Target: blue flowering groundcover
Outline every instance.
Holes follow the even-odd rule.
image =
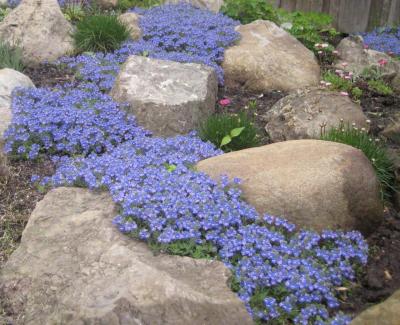
[[[355,268],[365,264],[369,250],[366,243],[359,232],[324,231],[320,234],[305,230],[296,230],[294,226],[285,220],[267,215],[259,215],[256,210],[241,199],[237,178],[231,181],[224,177],[218,182],[195,170],[194,165],[200,160],[223,153],[210,143],[202,142],[194,133],[165,139],[153,137],[149,132],[137,126],[134,117],[125,115],[122,105],[115,102],[105,93],[111,88],[121,65],[129,55],[136,54],[182,62],[199,62],[215,67],[223,84],[223,72],[220,66],[223,58],[224,48],[234,43],[238,36],[234,29],[237,23],[221,14],[216,14],[181,4],[156,7],[142,12],[141,26],[144,37],[136,42],[128,42],[114,53],[92,53],[60,59],[60,63],[76,70],[79,82],[50,89],[16,89],[12,103],[13,117],[12,124],[6,133],[6,152],[27,159],[37,159],[43,154],[50,155],[58,168],[52,177],[31,179],[42,186],[85,186],[91,189],[107,189],[120,208],[120,214],[112,221],[123,232],[150,244],[164,247],[181,244],[206,251],[210,257],[219,258],[233,273],[233,288],[244,302],[250,314],[259,322],[307,324],[347,324],[351,319],[337,311],[339,304],[335,289],[356,278]]]
[[[400,27],[394,28],[386,27],[388,28],[378,28],[371,32],[361,34],[364,39],[364,43],[370,48],[382,52],[390,53],[393,55],[400,57]]]

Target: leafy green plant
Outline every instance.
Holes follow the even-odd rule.
[[[69,21],[74,23],[83,20],[86,14],[85,11],[80,3],[76,3],[72,2],[67,4],[65,8],[63,8],[63,13],[65,18]]]
[[[233,19],[238,20],[243,24],[247,24],[258,19],[269,20],[274,22],[278,24],[280,23],[277,11],[273,6],[273,5],[264,0],[226,0],[221,10],[225,14]]]
[[[351,89],[351,94],[353,98],[353,99],[358,100],[360,100],[363,94],[363,92],[359,87],[355,87]]]
[[[388,85],[382,80],[378,79],[379,80],[370,80],[366,83],[368,83],[368,87],[379,94],[386,96],[393,95],[393,91],[391,87]]]
[[[124,11],[130,8],[136,7],[145,8],[149,8],[158,5],[159,5],[163,2],[160,0],[119,0],[117,5],[117,9]]]
[[[246,114],[242,113],[238,115],[225,114],[220,114],[211,116],[202,124],[199,130],[199,134],[202,140],[211,142],[218,147],[220,147],[226,152],[234,151],[256,146],[259,144],[256,129]]]
[[[5,42],[0,42],[0,69],[7,68],[13,69],[18,71],[22,71],[24,68],[24,66],[22,62],[22,50],[20,47],[16,46],[12,46]]]
[[[282,9],[278,9],[278,16],[283,28],[284,28],[291,34],[304,44],[308,48],[316,52],[315,44],[323,42],[321,35],[323,34],[327,34],[331,37],[335,37],[338,33],[335,29],[331,27],[332,21],[332,17],[324,13],[308,12],[300,12],[298,11],[290,13]]]
[[[324,72],[323,79],[325,81],[331,83],[331,88],[336,89],[334,90],[342,91],[351,92],[353,85],[352,81],[345,79],[334,73],[330,71],[329,71],[325,73]]]
[[[178,240],[168,244],[161,244],[155,240],[151,240],[149,243],[150,248],[156,253],[164,253],[172,255],[185,256],[191,257],[197,259],[212,259],[217,257],[217,250],[212,244],[207,242],[202,244],[198,244],[193,240]]]
[[[11,10],[10,8],[0,8],[0,22],[3,21],[6,16]]]
[[[396,191],[395,185],[395,169],[392,161],[389,157],[385,147],[377,139],[373,140],[364,129],[360,129],[352,125],[341,122],[338,127],[331,128],[330,130],[321,132],[321,140],[332,141],[342,143],[352,146],[361,150],[371,162],[376,172],[378,178],[381,184],[381,195],[383,200],[389,199],[394,191]]]
[[[129,31],[127,27],[121,23],[115,15],[96,15],[92,16],[86,16],[82,21],[78,22],[76,30],[73,35],[77,52],[107,52],[115,50],[120,47],[123,42],[129,38]]]

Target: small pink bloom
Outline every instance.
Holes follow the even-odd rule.
[[[318,51],[318,54],[322,54],[324,52],[322,51]]]
[[[351,76],[345,76],[344,79],[349,80],[351,79]]]
[[[335,55],[338,55],[339,52],[336,50],[335,50],[331,52]]]
[[[364,49],[368,49],[370,47],[366,44],[364,44]]]
[[[220,105],[223,106],[227,106],[231,104],[231,100],[227,98],[223,98],[225,99],[221,99],[219,102]]]
[[[348,63],[347,62],[343,62],[341,65],[344,67],[348,66]]]
[[[347,96],[350,95],[346,92],[343,91],[339,93],[343,96]]]
[[[383,66],[387,64],[388,62],[388,60],[384,59],[380,59],[378,62],[380,66]]]

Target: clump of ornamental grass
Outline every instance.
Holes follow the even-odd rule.
[[[353,123],[352,125],[341,122],[338,127],[334,127],[327,131],[322,130],[321,135],[322,140],[338,142],[352,146],[361,150],[370,161],[374,168],[381,185],[381,194],[382,200],[389,200],[393,192],[396,191],[395,185],[395,169],[393,163],[384,147],[379,139],[374,139],[368,134],[364,128],[357,128]]]
[[[0,41],[0,69],[7,68],[13,69],[18,71],[22,71],[24,69],[24,65],[22,61],[22,50],[21,48],[17,46],[13,46],[5,42]]]
[[[224,113],[222,114],[212,115],[203,123],[199,129],[199,135],[202,140],[211,142],[212,143],[226,152],[234,151],[257,146],[259,143],[257,134],[257,130],[249,118],[244,112],[237,115]]]
[[[113,15],[102,15],[97,15],[84,17],[77,25],[73,36],[75,43],[76,50],[79,52],[106,52],[113,51],[119,48],[123,42],[129,38],[129,29],[119,21],[117,16]]]

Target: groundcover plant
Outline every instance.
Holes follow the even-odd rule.
[[[364,43],[370,48],[381,52],[385,52],[396,56],[400,56],[400,27],[394,28],[386,27],[388,28],[378,28],[371,32],[367,33],[363,33],[362,35],[364,39]]]
[[[106,54],[96,53],[60,60],[76,68],[81,80],[76,84],[60,86],[55,89],[17,89],[12,103],[13,117],[12,124],[7,133],[6,152],[24,159],[37,159],[42,154],[50,155],[57,167],[55,175],[42,179],[32,178],[40,186],[85,186],[91,189],[107,189],[120,208],[120,212],[113,222],[123,233],[148,242],[150,246],[181,255],[217,258],[224,262],[233,274],[232,286],[257,321],[281,324],[289,322],[297,324],[347,324],[351,319],[337,311],[339,304],[335,289],[355,279],[355,268],[366,263],[368,251],[366,243],[359,232],[324,231],[321,235],[311,231],[299,230],[285,220],[267,215],[259,215],[254,208],[242,200],[237,178],[231,181],[224,176],[219,183],[193,168],[199,160],[223,153],[210,143],[203,142],[194,134],[164,139],[153,137],[145,130],[137,126],[133,117],[128,117],[104,91],[110,89],[120,65],[130,53],[139,53],[186,62],[196,62],[200,58],[211,65],[217,64],[223,55],[223,45],[229,45],[236,37],[233,20],[185,5],[155,8],[145,12],[141,25],[145,29],[144,38],[136,43],[130,42],[114,53]],[[178,20],[173,26],[182,25],[179,32],[164,33],[172,19]],[[212,45],[213,51],[205,50],[198,44],[200,37]],[[182,18],[190,10],[195,16]],[[196,33],[208,30],[207,37]]]

